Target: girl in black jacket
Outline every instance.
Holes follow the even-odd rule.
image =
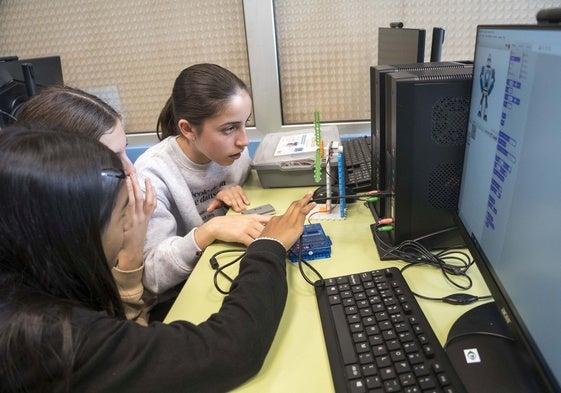
[[[126,184],[127,179],[119,158],[101,142],[75,134],[9,128],[0,131],[0,314],[0,391],[160,392],[225,391],[234,388],[258,372],[270,347],[283,312],[287,293],[285,262],[286,252],[302,233],[305,216],[313,207],[310,193],[292,204],[283,216],[273,217],[262,232],[262,236],[249,246],[231,290],[218,313],[199,325],[179,320],[168,325],[156,322],[144,327],[126,319],[111,270],[122,244],[128,194]]]

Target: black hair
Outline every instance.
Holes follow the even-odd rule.
[[[65,380],[69,391],[74,357],[80,337],[73,337],[69,314],[75,306],[99,311],[125,320],[123,308],[102,244],[102,235],[108,224],[119,193],[124,185],[124,171],[118,156],[100,142],[77,133],[27,129],[13,126],[0,131],[0,271],[0,391],[35,391],[39,388],[50,392],[49,381]],[[45,381],[41,386],[25,386],[23,380]]]
[[[230,71],[216,64],[201,63],[193,65],[183,70],[176,79],[173,88],[172,94],[166,103],[159,116],[157,124],[157,136],[161,140],[173,135],[180,135],[178,125],[179,119],[186,119],[193,127],[200,126],[207,119],[219,114],[231,97],[242,91],[250,92],[247,86],[243,81]]]

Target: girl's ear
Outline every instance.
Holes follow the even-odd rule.
[[[180,119],[178,122],[178,127],[182,135],[189,140],[194,140],[196,136],[195,130],[186,119]]]

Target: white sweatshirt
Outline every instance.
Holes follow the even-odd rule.
[[[144,250],[145,266],[143,281],[146,288],[157,294],[161,294],[185,280],[193,270],[203,250],[198,247],[194,239],[194,230],[212,217],[226,214],[227,208],[218,209],[209,214],[205,211],[220,189],[242,184],[246,180],[250,170],[250,157],[246,148],[241,157],[230,166],[221,166],[213,162],[206,164],[197,164],[188,159],[178,144],[175,136],[171,136],[146,150],[136,161],[135,165],[140,185],[144,188],[144,178],[149,178],[157,194],[157,206],[149,223]]]

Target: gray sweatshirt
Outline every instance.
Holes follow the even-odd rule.
[[[193,270],[203,250],[198,247],[194,239],[194,229],[214,216],[223,215],[227,212],[226,208],[219,209],[207,214],[206,209],[219,191],[224,188],[243,184],[250,172],[250,157],[246,148],[241,157],[230,166],[221,166],[213,162],[206,164],[197,164],[188,159],[179,146],[175,136],[171,136],[146,150],[135,162],[139,183],[144,189],[144,178],[149,178],[157,194],[157,206],[149,223],[144,250],[145,266],[143,281],[146,288],[156,294],[161,294],[185,280]]]

